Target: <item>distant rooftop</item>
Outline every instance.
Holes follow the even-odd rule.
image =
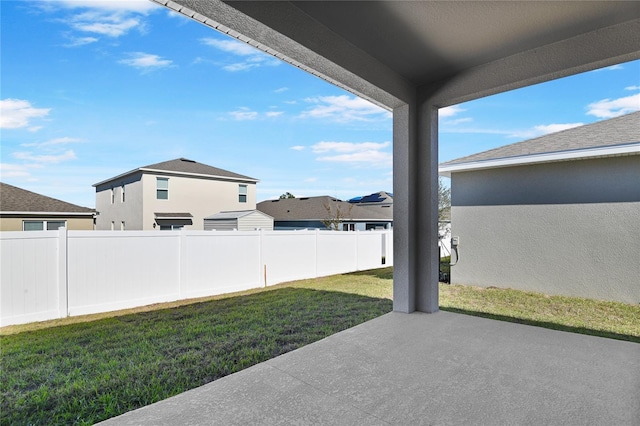
[[[188,159],[184,158],[179,158],[145,166],[134,169],[122,174],[97,183],[93,185],[95,187],[119,178],[138,172],[151,172],[158,171],[201,176],[226,178],[257,182],[258,180],[254,178],[211,166]]]
[[[307,197],[271,200],[263,201],[257,204],[257,209],[271,216],[276,220],[280,221],[287,220],[322,220],[327,218],[328,214],[326,206],[330,206],[334,210],[339,206],[345,219],[350,220],[375,220],[388,221],[393,219],[393,209],[392,205],[380,206],[382,205],[357,205],[328,196],[318,196],[316,197]]]
[[[80,206],[63,201],[0,182],[0,209],[1,213],[20,212],[61,213],[83,213],[92,214],[96,210],[89,208]]]
[[[556,154],[553,158],[563,159],[582,158],[580,154],[589,151],[593,151],[593,156],[606,152],[616,153],[616,147],[621,154],[640,153],[640,112],[635,112],[630,114],[577,127],[489,150],[441,163],[439,167],[446,170],[453,166],[471,163],[489,162],[495,160],[514,160],[510,162],[516,164],[518,159],[537,155]]]

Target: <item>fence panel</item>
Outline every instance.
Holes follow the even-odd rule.
[[[263,280],[267,278],[263,285],[270,285],[295,280],[313,278],[317,276],[316,269],[316,239],[317,231],[274,231],[272,232],[263,232],[262,243]]]
[[[168,232],[128,231],[124,232],[102,231],[70,231],[68,248],[69,258],[68,275],[69,315],[78,315],[122,309],[175,300],[179,299],[180,261],[180,233]]]
[[[178,232],[156,231],[61,231],[0,232],[0,326],[122,309],[188,298],[228,293],[289,281],[380,267],[386,252],[385,266],[392,264],[391,233],[367,232],[295,231],[182,231]]]
[[[46,231],[32,231],[25,235],[25,232],[2,232],[0,236],[0,326],[53,319],[67,314],[59,312],[58,297],[58,232]]]
[[[356,231],[357,241],[357,269],[360,270],[379,268],[386,265],[385,240],[385,233],[371,231],[357,232]],[[385,259],[385,264],[383,264],[383,256]]]
[[[352,272],[357,270],[357,233],[353,232],[319,231],[317,245],[317,276],[324,276],[343,273]]]
[[[181,298],[189,298],[221,294],[245,290],[261,286],[260,263],[260,231],[254,231],[240,232],[236,231],[196,231],[184,233],[184,251],[182,255],[182,283]]]

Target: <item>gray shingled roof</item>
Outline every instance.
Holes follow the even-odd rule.
[[[526,156],[536,154],[543,154],[556,152],[580,150],[640,142],[640,111],[630,114],[581,126],[493,149],[441,163],[440,166],[445,166],[473,162]]]
[[[223,211],[204,218],[210,220],[236,219],[255,213],[257,213],[261,215],[268,216],[267,214],[258,210],[244,210],[240,211]]]
[[[36,212],[59,213],[84,213],[91,214],[95,212],[94,209],[83,207],[39,194],[7,184],[0,182],[0,209],[3,213],[14,212]]]
[[[196,174],[214,177],[219,177],[254,181],[258,181],[257,179],[208,165],[184,158],[179,158],[171,160],[153,164],[137,168],[122,174],[94,184],[93,186],[98,186],[111,181],[136,172],[154,170],[178,173],[185,173]]]
[[[389,221],[393,219],[393,207],[374,206],[370,205],[361,206],[343,201],[327,196],[320,196],[318,197],[307,197],[286,199],[270,200],[264,201],[257,204],[257,209],[271,216],[277,221],[313,220],[314,221],[327,219],[328,213],[325,206],[330,205],[333,211],[339,206],[344,217],[349,220],[374,220]]]
[[[142,167],[139,169],[150,169],[168,171],[209,175],[216,176],[255,180],[256,179],[229,171],[204,164],[184,158],[175,159]]]

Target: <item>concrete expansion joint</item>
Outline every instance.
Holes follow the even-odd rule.
[[[316,386],[298,377],[293,375],[287,371],[274,366],[269,360],[264,362],[270,367],[274,369],[303,384],[310,387],[315,390],[340,403],[347,405],[357,411],[365,415],[376,419],[385,424],[394,425],[372,413],[366,411],[350,402],[346,402],[340,399],[334,395],[328,393],[323,389]]]

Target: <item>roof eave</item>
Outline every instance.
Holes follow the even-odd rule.
[[[0,211],[0,216],[8,215],[19,216],[17,215],[24,216],[96,216],[96,211],[84,212],[62,212],[40,211]]]
[[[636,155],[640,154],[640,142],[634,143],[612,146],[566,151],[502,158],[476,161],[439,166],[438,172],[440,176],[451,178],[451,173],[458,172],[473,171],[496,168],[518,166],[563,161],[567,161],[631,155]]]

